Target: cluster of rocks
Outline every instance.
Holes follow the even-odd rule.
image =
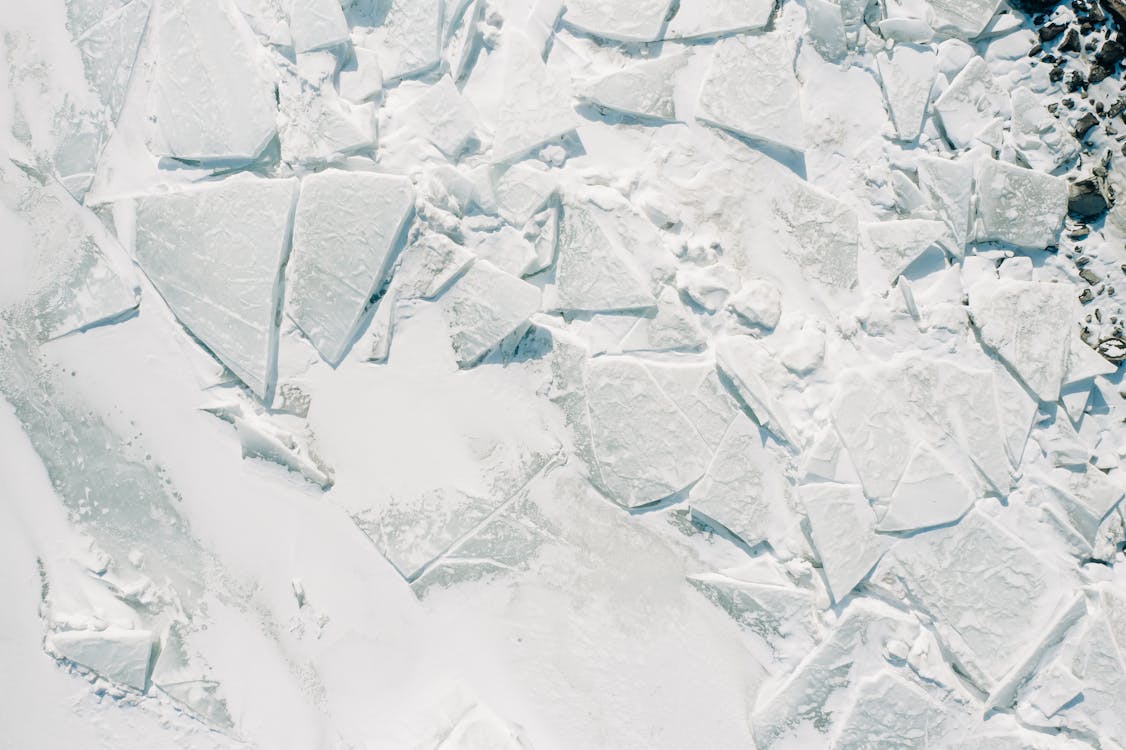
[[[1119,274],[1126,276],[1126,258],[1121,244],[1125,230],[1126,202],[1122,200],[1126,183],[1118,161],[1126,157],[1126,87],[1121,80],[1121,66],[1126,56],[1126,0],[1075,0],[1069,4],[1040,0],[1021,0],[1013,4],[1032,18],[1039,40],[1028,53],[1042,64],[1050,65],[1049,80],[1060,85],[1058,95],[1046,106],[1053,117],[1065,122],[1080,145],[1078,157],[1060,169],[1070,182],[1067,229],[1060,241],[1060,252],[1074,263],[1077,279],[1086,284],[1078,298],[1087,307],[1082,324],[1082,338],[1116,365],[1126,359],[1126,315],[1116,297],[1115,280]]]

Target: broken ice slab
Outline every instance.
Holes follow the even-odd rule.
[[[450,76],[444,76],[414,101],[404,114],[414,129],[433,144],[444,156],[455,162],[465,150],[477,128],[478,117],[475,108],[459,91]]]
[[[522,227],[543,207],[556,192],[558,185],[557,177],[549,171],[539,162],[522,162],[507,168],[501,167],[492,174],[492,188],[496,199],[497,209],[501,216],[513,226]]]
[[[781,32],[772,32],[758,36],[739,36],[724,38],[715,44],[713,56],[700,92],[697,119],[751,139],[764,141],[798,151],[805,149],[799,84],[794,72],[794,46]]]
[[[676,54],[671,56],[634,64],[596,80],[587,87],[585,95],[596,106],[634,116],[669,121],[676,120],[675,101],[677,75],[690,59],[688,54]]]
[[[806,0],[807,14],[807,31],[813,47],[827,62],[838,62],[843,59],[847,51],[846,37],[841,4],[832,0]]]
[[[107,110],[107,118],[110,123],[116,122],[121,112],[143,34],[148,23],[152,4],[151,0],[133,0],[114,13],[107,14],[103,19],[76,38],[76,43],[82,58],[87,80]]]
[[[1035,404],[1004,372],[996,372],[999,365],[989,366],[982,356],[982,366],[970,366],[959,361],[916,356],[906,358],[896,365],[881,386],[887,394],[894,394],[908,423],[912,425],[924,442],[940,452],[944,460],[979,493],[984,491],[975,478],[975,472],[1000,494],[1008,494],[1011,482],[1011,463],[1005,445],[1010,434],[1020,435],[1020,420],[1024,420],[1024,437],[1030,427]],[[1017,390],[1010,393],[1009,383]]]
[[[1001,0],[926,0],[933,17],[932,26],[938,31],[956,37],[967,39],[973,39],[981,34],[992,19],[1001,4]]]
[[[718,370],[731,384],[740,398],[759,424],[770,431],[781,440],[797,447],[800,436],[786,408],[779,398],[792,378],[775,356],[759,341],[749,336],[722,337],[716,344],[716,365]]]
[[[290,4],[289,20],[295,52],[299,54],[334,47],[350,41],[349,28],[341,7],[339,0],[297,0]]]
[[[1011,126],[1013,145],[1024,162],[1033,169],[1050,173],[1077,157],[1079,153],[1079,143],[1063,122],[1052,116],[1041,97],[1024,87],[1017,87],[1011,94],[1013,116]]]
[[[984,241],[997,241],[1028,249],[1042,249],[1057,242],[1068,208],[1068,183],[1063,179],[988,158],[979,164],[976,177],[976,186],[979,224],[978,239]]]
[[[502,38],[500,53],[504,66],[503,98],[498,116],[491,160],[497,164],[513,161],[529,152],[574,130],[581,123],[571,101],[571,82],[567,70],[552,68],[545,65],[538,49],[523,32],[507,29]]]
[[[946,738],[958,729],[958,719],[937,700],[920,687],[885,669],[857,684],[855,700],[838,723],[838,733],[833,748],[908,748],[941,747]]]
[[[411,588],[417,597],[423,598],[435,588],[445,588],[525,569],[545,542],[557,538],[558,528],[546,517],[538,503],[542,488],[529,486],[503,507],[470,536],[452,547],[411,583]],[[545,486],[555,487],[546,482]]]
[[[796,263],[804,275],[832,289],[847,290],[855,286],[858,278],[857,256],[858,252],[858,222],[856,213],[852,208],[825,192],[802,181],[793,181],[790,190],[780,191],[771,198],[773,210],[785,233],[780,239],[783,252]]]
[[[519,500],[528,485],[561,463],[559,456],[540,453],[528,448],[481,439],[471,448],[478,456],[474,479],[457,487],[440,479],[433,480],[429,489],[407,494],[392,494],[374,506],[350,511],[354,522],[408,582],[419,580],[434,566],[441,566],[445,556],[467,544],[476,535],[487,531],[493,521],[502,516],[505,508]]]
[[[907,44],[896,44],[890,51],[877,53],[876,60],[888,109],[899,140],[914,141],[921,132],[930,102],[932,88],[937,74],[937,58],[933,50],[927,47]]]
[[[329,52],[322,51],[298,55],[296,69],[284,66],[278,86],[280,105],[280,152],[282,160],[290,164],[312,164],[318,166],[337,160],[348,154],[369,152],[375,147],[378,136],[376,108],[373,103],[354,104],[334,92],[331,82],[337,59]]]
[[[340,96],[354,103],[358,104],[374,98],[383,91],[383,76],[378,59],[378,54],[372,50],[356,47],[352,51],[352,55],[338,73],[338,89]]]
[[[981,689],[989,692],[1023,657],[1011,646],[1035,640],[1044,632],[1060,605],[1065,586],[1062,571],[1049,555],[1033,549],[979,510],[972,511],[956,525],[900,540],[884,559],[877,576],[877,583],[889,580],[910,607],[931,618],[936,633],[960,670]]]
[[[902,404],[888,398],[887,389],[876,381],[870,380],[861,373],[849,373],[843,380],[831,407],[831,416],[837,432],[845,446],[868,497],[885,498],[892,494],[915,449],[915,439],[908,430],[904,417]]]
[[[276,105],[274,84],[256,40],[231,6],[218,0],[168,0],[159,4],[155,11],[156,77],[152,103],[155,126],[151,146],[154,154],[192,160],[250,161],[257,157],[276,133]]]
[[[1073,291],[1068,285],[1058,283],[1004,279],[995,281],[986,279],[974,284],[969,291],[970,312],[984,346],[995,353],[1012,369],[1030,391],[1042,401],[1052,403],[1058,399],[1068,360],[1078,304]]]
[[[1063,510],[1063,519],[1091,546],[1096,543],[1100,526],[1104,519],[1123,498],[1123,489],[1099,469],[1085,465],[1075,470],[1056,469],[1044,480],[1042,488],[1046,496]]]
[[[142,269],[183,325],[260,398],[265,398],[271,389],[276,361],[278,316],[281,297],[282,271],[290,250],[290,231],[299,182],[295,179],[233,178],[222,182],[138,199],[136,211],[136,257]]]
[[[659,38],[673,4],[673,0],[565,0],[563,22],[575,30],[598,37],[617,41],[638,42],[654,41]]]
[[[761,429],[745,416],[739,414],[733,419],[717,449],[705,475],[690,491],[689,502],[693,515],[709,524],[723,527],[751,548],[764,541],[782,538],[791,525],[786,496],[790,486],[779,465],[779,460],[767,450]]]
[[[593,467],[596,483],[614,501],[628,508],[639,507],[662,500],[688,487],[704,474],[710,458],[710,451],[694,426],[651,376],[642,360],[626,357],[600,357],[590,360],[585,366],[584,377],[593,447],[597,465]]]
[[[298,445],[293,435],[273,425],[266,418],[250,415],[233,420],[241,445],[243,458],[258,458],[275,463],[301,475],[314,484],[326,490],[332,486],[333,479],[329,470],[317,461]]]
[[[540,289],[499,269],[488,261],[478,260],[471,265],[447,293],[442,296],[440,304],[458,365],[463,368],[472,367],[507,340],[518,339],[527,326],[530,316],[539,309],[541,300]]]
[[[941,221],[917,219],[905,219],[896,221],[866,223],[860,224],[860,256],[859,267],[862,273],[862,281],[868,281],[875,288],[892,284],[913,263],[927,254],[941,262],[944,257],[942,242],[947,236],[947,226]],[[880,275],[875,278],[865,279],[863,271],[872,268],[872,276]]]
[[[328,363],[336,365],[347,351],[372,300],[386,280],[414,208],[414,191],[408,178],[384,174],[330,170],[307,176],[302,184],[294,220],[292,257],[286,275],[288,284],[287,305],[290,316]]]
[[[695,39],[761,30],[767,26],[775,10],[775,0],[681,0],[677,12],[669,22],[664,34],[664,39]]]
[[[966,65],[934,103],[934,108],[940,118],[944,134],[955,147],[961,149],[969,146],[977,135],[999,116],[1008,114],[1010,104],[1008,94],[997,82],[983,58],[974,56]]]
[[[645,312],[638,317],[635,324],[619,343],[622,352],[641,351],[698,351],[706,346],[707,338],[695,315],[683,304],[673,287],[664,287],[659,293],[655,310]]]
[[[564,207],[560,231],[555,283],[548,293],[548,308],[553,310],[579,312],[622,311],[648,308],[656,305],[656,299],[650,291],[639,268],[620,245],[612,241],[594,213],[595,209],[586,205],[574,203]]]
[[[808,653],[816,643],[817,629],[813,606],[814,598],[813,592],[790,586],[742,581],[716,572],[688,576],[687,581],[709,600],[721,608],[743,628],[761,639],[779,659],[784,658],[793,653]]]
[[[767,750],[776,747],[832,747],[828,737],[848,705],[843,703],[854,685],[869,675],[887,667],[882,651],[890,640],[913,643],[920,628],[914,619],[875,600],[858,598],[849,605],[834,629],[783,682],[775,691],[760,693],[751,717],[751,725],[758,747]]]
[[[885,513],[880,519],[878,527],[880,531],[910,531],[954,522],[969,510],[976,499],[976,493],[973,486],[962,478],[956,468],[950,466],[930,445],[918,444],[892,494]]]
[[[865,578],[890,546],[891,539],[876,534],[876,515],[859,486],[825,483],[803,485],[800,489],[800,496],[806,510],[812,542],[820,559],[833,601],[838,604]]]
[[[16,219],[7,222],[7,233],[15,248],[26,238],[28,257],[22,259],[14,249],[12,259],[29,265],[26,281],[16,274],[0,295],[0,317],[28,313],[35,318],[27,326],[27,331],[39,340],[48,340],[126,317],[136,309],[139,300],[136,290],[124,281],[107,258],[104,248],[115,242],[88,210],[77,204],[61,185],[51,180],[40,182],[10,162],[0,160],[0,206],[12,211]]]
[[[211,726],[221,730],[231,730],[235,726],[227,705],[220,695],[220,683],[207,680],[195,680],[163,684],[154,680],[156,687],[174,701]]]
[[[345,15],[353,31],[353,42],[356,48],[372,50],[376,53],[384,81],[390,82],[422,73],[436,66],[440,60],[440,41],[443,0],[383,0],[379,2],[349,3],[345,8]]]
[[[917,169],[920,190],[930,203],[930,207],[949,228],[953,242],[952,252],[957,258],[962,256],[969,234],[974,183],[974,165],[968,161],[958,161],[937,157],[928,156],[920,158]]]
[[[649,363],[646,368],[658,385],[695,427],[711,450],[715,450],[722,441],[734,419],[740,414],[740,406],[734,397],[729,393],[720,380],[713,363],[705,360],[685,363],[664,361]]]
[[[50,633],[46,640],[47,649],[60,657],[92,671],[103,677],[143,693],[147,689],[153,653],[154,637],[149,630],[130,630],[117,627],[110,627],[103,630],[74,630]]]
[[[533,244],[518,230],[506,225],[501,225],[494,231],[484,231],[467,233],[466,242],[471,250],[478,258],[488,261],[510,275],[524,277],[542,269]]]

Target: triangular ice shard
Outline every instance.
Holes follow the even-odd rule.
[[[908,44],[897,44],[888,52],[878,54],[876,59],[889,112],[899,140],[912,141],[918,137],[922,129],[937,71],[937,57],[932,49]]]
[[[556,278],[550,305],[551,309],[563,311],[598,311],[633,310],[655,306],[657,300],[648,290],[640,271],[628,256],[611,241],[588,207],[581,206],[569,206],[564,209],[559,241],[559,254],[556,267]]]
[[[700,93],[698,119],[749,138],[758,139],[799,151],[805,149],[799,84],[794,72],[794,47],[781,33],[770,33],[761,36],[729,37],[716,43],[711,63]]]
[[[308,176],[303,182],[294,222],[293,255],[287,274],[289,314],[329,364],[336,364],[344,354],[371,300],[385,280],[394,256],[396,245],[413,211],[413,189],[408,178],[381,174],[331,170]]]
[[[489,262],[478,260],[459,278],[450,291],[441,297],[441,305],[450,333],[451,341],[459,367],[469,367],[475,364],[509,337],[525,329],[529,317],[539,309],[541,294],[536,287],[499,269]]]
[[[876,521],[874,513],[859,486],[831,484],[807,484],[799,490],[806,509],[813,543],[820,557],[833,601],[839,603],[869,573],[889,546],[890,540],[875,533]]]
[[[676,83],[676,75],[687,62],[689,56],[681,54],[665,58],[639,63],[599,79],[590,85],[587,95],[592,102],[600,107],[633,115],[662,120],[672,120],[676,118],[674,98]]]
[[[1068,357],[1077,304],[1073,290],[1066,284],[1006,280],[982,281],[970,288],[970,310],[983,344],[1004,360],[1035,395],[1045,402],[1054,402],[1058,399]]]
[[[281,291],[281,272],[288,255],[293,207],[298,184],[297,180],[233,179],[225,182],[168,194],[148,196],[138,200],[136,222],[136,254],[138,262],[179,320],[260,398],[266,396],[272,380],[277,344],[277,320]]]

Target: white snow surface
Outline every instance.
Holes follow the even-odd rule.
[[[1126,750],[1126,386],[1126,316],[1115,288],[1126,269],[1120,70],[1092,76],[1115,3],[1062,3],[1043,20],[1092,30],[1069,52],[1063,36],[1040,40],[1032,16],[989,0],[0,0],[0,749],[229,750],[681,750],[685,748]]]

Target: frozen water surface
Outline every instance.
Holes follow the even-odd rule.
[[[1126,747],[1126,440],[1122,79],[1124,11],[1116,0],[1047,4],[960,0],[0,0],[0,685],[0,747],[224,750],[884,749],[1119,750]]]

